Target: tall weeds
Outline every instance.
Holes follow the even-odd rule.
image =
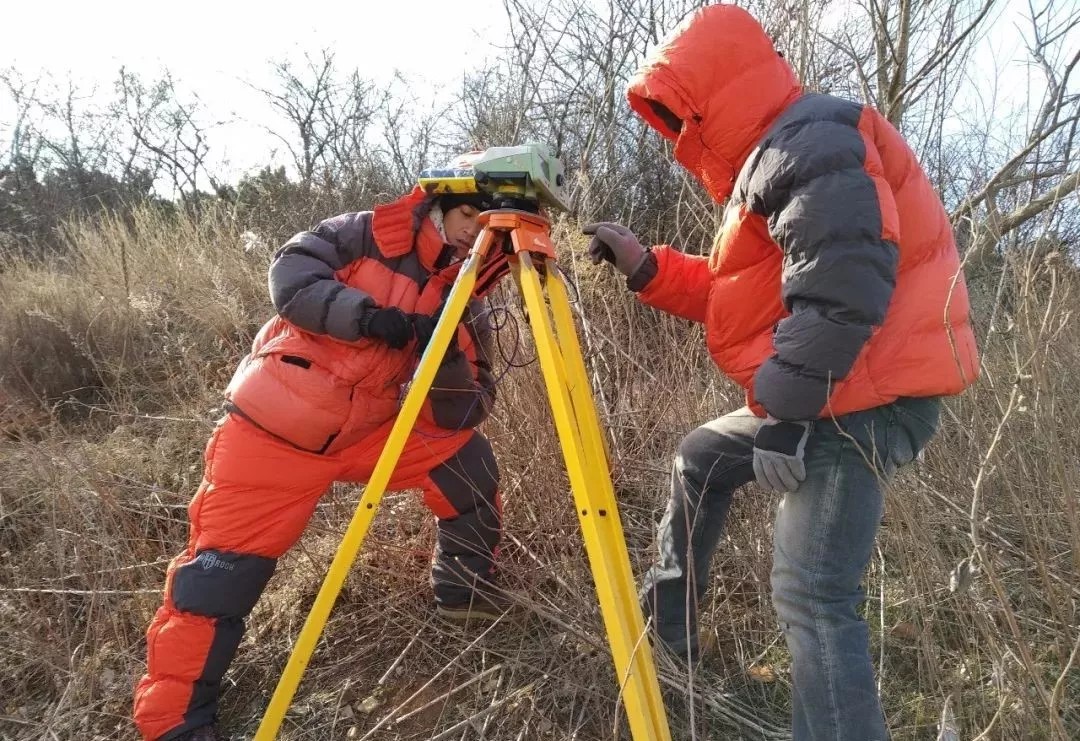
[[[0,738],[132,738],[130,691],[143,667],[143,630],[160,598],[164,567],[186,538],[184,509],[201,476],[201,451],[219,408],[219,392],[270,309],[264,284],[270,248],[245,249],[240,231],[222,214],[195,221],[140,211],[130,222],[76,223],[65,231],[69,258],[45,265],[10,261],[0,274],[0,596]],[[1080,488],[1080,331],[1075,318],[1080,286],[1074,267],[1054,256],[1006,263],[992,281],[980,331],[985,373],[974,389],[948,403],[944,427],[922,461],[901,474],[889,492],[885,525],[867,582],[867,610],[888,716],[897,739],[935,738],[945,704],[964,738],[1078,738],[1080,525],[1075,492]],[[507,534],[503,574],[531,617],[524,622],[463,631],[437,621],[427,603],[427,571],[434,531],[426,511],[409,492],[388,495],[288,717],[282,738],[611,739],[621,723],[616,687],[589,571],[539,376],[514,292],[495,297],[511,309],[500,336],[507,359],[518,353],[503,380],[496,416],[486,424],[503,471]],[[692,427],[741,404],[741,394],[716,373],[703,348],[702,329],[638,306],[615,278],[582,260],[583,242],[565,226],[556,233],[582,318],[582,336],[609,440],[624,524],[636,574],[651,562],[653,529],[665,502],[667,472],[676,443]],[[768,599],[773,499],[751,486],[737,499],[702,619],[710,650],[693,677],[663,662],[661,672],[676,738],[783,737],[789,694],[786,653]],[[356,488],[339,486],[324,499],[300,545],[285,558],[253,617],[224,698],[225,721],[239,734],[252,733],[358,497]]]

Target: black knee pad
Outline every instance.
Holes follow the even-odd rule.
[[[213,550],[199,551],[195,559],[179,567],[174,574],[172,586],[172,600],[177,609],[199,615],[216,618],[243,618],[253,609],[275,568],[277,560],[260,556]]]

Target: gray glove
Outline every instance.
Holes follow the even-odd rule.
[[[794,492],[806,477],[804,458],[805,447],[813,425],[811,421],[785,421],[776,419],[770,416],[766,420],[755,437],[753,453],[753,466],[757,482],[765,489],[781,493]]]
[[[593,264],[598,264],[602,259],[614,265],[619,272],[630,278],[645,261],[649,254],[649,250],[642,246],[634,234],[627,228],[618,224],[609,222],[600,222],[585,226],[582,231],[585,235],[594,235],[587,250]]]

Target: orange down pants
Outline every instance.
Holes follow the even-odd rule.
[[[147,631],[147,672],[136,686],[134,708],[135,722],[145,739],[170,739],[215,720],[219,686],[242,638],[245,618],[255,606],[280,557],[299,539],[321,496],[334,481],[364,482],[370,477],[394,420],[356,445],[329,456],[302,452],[230,413],[215,430],[206,448],[203,482],[188,508],[190,529],[187,547],[168,567],[163,605],[158,609]],[[468,601],[474,577],[490,577],[501,530],[497,466],[487,439],[472,430],[453,432],[418,423],[408,441],[390,483],[389,489],[422,489],[424,502],[437,518],[438,536],[432,578],[436,600],[447,603]]]

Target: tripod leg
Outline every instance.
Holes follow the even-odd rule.
[[[657,728],[662,727],[667,730],[666,718],[649,643],[645,638],[645,626],[637,595],[609,468],[606,447],[574,323],[565,279],[553,260],[547,260],[545,285],[555,325],[556,339],[561,349],[571,398],[585,448],[587,470],[593,477],[588,492],[592,512],[609,512],[605,521],[601,516],[598,532],[601,542],[601,550],[616,575],[612,585],[616,591],[614,603],[620,611],[619,620],[624,622],[636,638],[634,664],[628,671],[637,671],[644,702],[648,702],[647,711]]]
[[[561,348],[544,301],[540,280],[529,253],[520,253],[515,273],[529,312],[538,354],[566,464],[608,638],[633,737],[639,741],[666,740],[670,737],[651,653],[645,633],[596,414],[572,322],[565,285],[552,279],[554,266],[549,263],[547,283],[556,325],[567,345]]]
[[[494,241],[494,234],[485,228],[479,236],[451,291],[432,337],[414,374],[410,388],[372,475],[335,555],[254,738],[258,741],[270,741],[274,739],[347,575],[361,546],[437,372],[472,294],[483,258]]]

